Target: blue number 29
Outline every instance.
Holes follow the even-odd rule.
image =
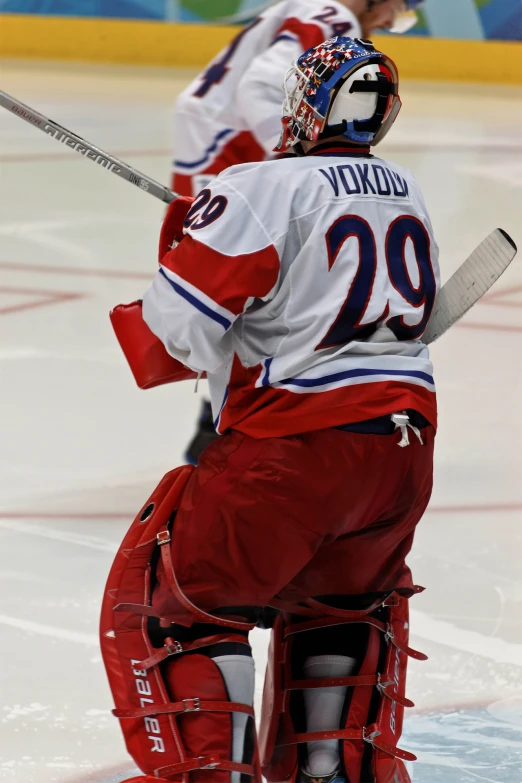
[[[355,215],[347,215],[337,220],[328,231],[326,238],[330,270],[334,264],[348,238],[356,236],[359,246],[359,261],[357,270],[346,299],[336,319],[316,350],[344,344],[356,339],[363,340],[371,336],[383,321],[399,341],[418,339],[425,330],[433,309],[436,295],[436,282],[430,255],[430,238],[423,224],[416,218],[409,216],[401,216],[390,225],[386,239],[385,253],[389,280],[402,299],[415,308],[423,308],[422,318],[416,325],[408,325],[402,316],[388,317],[390,309],[389,302],[379,318],[368,324],[361,325],[372,295],[377,268],[377,251],[374,233],[366,221]],[[412,242],[419,275],[419,285],[414,287],[409,275],[406,259],[406,243],[409,238]]]

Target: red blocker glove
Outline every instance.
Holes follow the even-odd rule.
[[[117,338],[139,388],[146,389],[153,388],[160,385],[197,378],[197,374],[169,355],[163,344],[148,327],[142,316],[142,302],[138,301],[127,305],[119,305],[110,312],[110,319]],[[174,242],[180,242],[183,238],[184,221],[195,199],[187,197],[178,197],[168,207],[162,226],[159,243],[159,262],[169,252]]]
[[[185,380],[196,379],[198,374],[169,355],[163,344],[151,331],[142,316],[142,302],[138,301],[128,305],[119,305],[111,311],[110,318],[117,338],[139,388],[148,389],[161,385]]]
[[[170,251],[174,242],[180,242],[183,238],[183,229],[185,219],[195,199],[191,197],[184,197],[180,196],[172,202],[168,207],[162,226],[159,243],[159,262],[161,263],[162,258]]]

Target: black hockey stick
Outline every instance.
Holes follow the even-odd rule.
[[[172,202],[177,196],[173,191],[115,157],[95,146],[74,133],[36,111],[4,92],[0,90],[0,105],[18,117],[24,120],[61,143],[114,174],[120,177],[153,196],[168,204]]]

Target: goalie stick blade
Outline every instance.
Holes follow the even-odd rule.
[[[510,236],[505,230],[499,228],[499,229],[496,230],[499,231],[510,244],[515,252],[515,255],[518,251],[518,249],[516,244],[512,238]]]
[[[484,296],[512,262],[517,253],[517,246],[511,237],[502,229],[496,229],[482,242],[442,288],[437,297],[432,315],[422,339],[425,344],[430,344],[440,337],[469,311],[474,304]]]

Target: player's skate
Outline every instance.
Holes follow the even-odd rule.
[[[206,448],[211,443],[219,436],[215,429],[214,424],[211,406],[210,402],[205,400],[202,404],[200,416],[198,423],[198,428],[185,453],[185,459],[188,464],[197,465],[201,454]]]

